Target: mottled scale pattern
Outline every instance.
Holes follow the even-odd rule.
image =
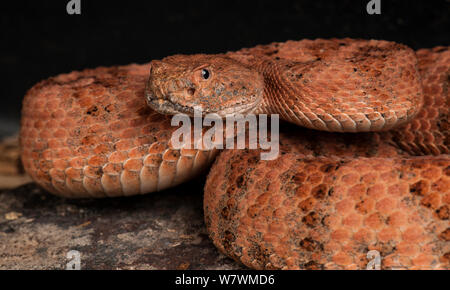
[[[260,160],[260,152],[253,150],[226,150],[217,158],[209,174],[205,188],[204,204],[205,222],[214,244],[224,253],[249,267],[257,269],[365,269],[370,261],[366,254],[375,249],[381,255],[381,269],[450,269],[450,160],[448,143],[449,133],[448,126],[449,49],[443,47],[430,50],[420,50],[418,54],[425,96],[425,105],[414,121],[392,132],[378,133],[341,134],[320,132],[294,127],[282,126],[281,141],[281,157],[272,161]]]
[[[374,40],[336,39],[318,39],[312,40],[290,41],[270,44],[228,53],[229,56],[253,67],[264,75],[265,83],[265,107],[260,109],[264,112],[279,113],[283,119],[308,128],[319,130],[337,132],[355,132],[388,130],[413,118],[422,104],[422,91],[417,64],[417,59],[413,50],[403,45],[393,42]]]
[[[172,132],[178,128],[170,126],[170,118],[153,111],[147,106],[144,96],[145,83],[148,76],[149,65],[129,65],[120,67],[91,69],[62,75],[40,82],[28,91],[23,103],[20,138],[23,164],[25,169],[35,181],[47,190],[55,194],[71,198],[117,196],[141,194],[161,190],[181,183],[197,175],[207,167],[216,155],[216,151],[208,151],[185,149],[173,149],[170,140]]]
[[[447,47],[437,47],[432,49],[422,49],[417,52],[422,79],[424,95],[424,101],[423,106],[417,116],[410,122],[397,129],[392,130],[381,136],[413,155],[427,155],[450,154],[450,124],[449,120],[450,100],[449,90],[450,62],[450,49]]]

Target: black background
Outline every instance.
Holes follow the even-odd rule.
[[[145,1],[137,0],[119,1],[81,0],[81,15],[68,15],[65,8],[69,0],[41,1],[16,1],[8,5],[3,0],[1,6],[0,70],[1,76],[0,137],[18,130],[21,100],[27,89],[40,80],[56,74],[97,66],[127,64],[133,62],[142,63],[176,53],[218,53],[271,42],[291,39],[344,37],[385,39],[404,43],[415,49],[440,45],[449,45],[450,21],[450,0],[403,1],[381,0],[381,15],[369,15],[366,11],[367,0],[265,1]]]

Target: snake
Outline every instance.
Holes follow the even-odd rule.
[[[204,220],[211,240],[221,252],[246,266],[256,269],[365,269],[378,254],[381,269],[450,269],[449,205],[450,201],[449,108],[450,49],[442,46],[415,51],[405,45],[389,41],[345,38],[290,41],[267,44],[220,54],[175,55],[147,63],[89,69],[63,74],[41,81],[28,90],[23,100],[20,135],[21,157],[24,168],[36,183],[51,193],[68,198],[93,198],[127,196],[160,191],[183,183],[209,170],[204,190]],[[211,149],[174,146],[171,137],[177,128],[171,125],[171,115],[182,113],[192,117],[195,107],[222,117],[239,114],[277,114],[282,120],[279,140],[281,152],[273,161],[260,158],[261,149]]]

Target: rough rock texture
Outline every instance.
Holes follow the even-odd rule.
[[[203,223],[202,204],[202,184],[198,180],[171,190],[145,196],[97,200],[89,199],[69,200],[48,194],[34,184],[28,184],[13,190],[0,192],[0,269],[65,269],[68,261],[66,254],[71,250],[78,250],[81,254],[81,269],[242,269],[240,265],[218,253],[208,237]]]
[[[19,146],[18,135],[14,135],[3,138],[2,139],[0,135],[0,190],[14,188],[26,183],[31,182],[31,178],[25,173],[20,159],[20,153]],[[4,127],[3,123],[0,127]]]

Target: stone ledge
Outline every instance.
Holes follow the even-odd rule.
[[[203,181],[196,180],[174,189],[148,195],[122,198],[69,200],[51,195],[32,183],[13,189],[0,192],[0,269],[65,269],[67,261],[66,255],[71,249],[81,252],[81,269],[243,269],[244,267],[219,253],[208,237],[203,220],[202,197]]]

